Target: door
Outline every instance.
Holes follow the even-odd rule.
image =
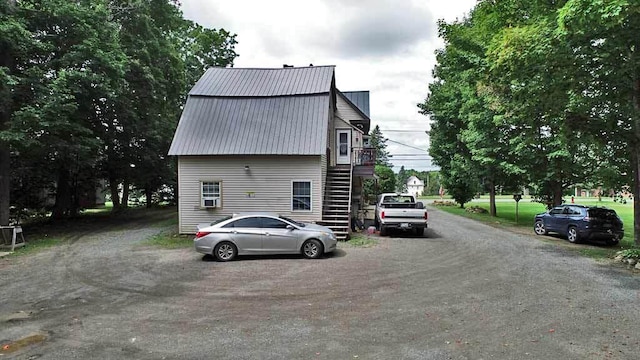
[[[230,237],[237,246],[239,253],[258,253],[262,252],[263,235],[264,231],[261,227],[260,219],[257,217],[245,217],[237,220],[224,226],[225,228],[229,228]]]
[[[564,207],[555,207],[549,212],[549,216],[544,218],[546,220],[545,223],[545,228],[549,231],[558,231],[558,219],[562,216],[563,208]]]
[[[278,219],[263,217],[262,219],[262,227],[264,235],[263,238],[263,251],[266,253],[295,253],[298,249],[297,233],[300,230],[288,229],[287,227],[287,223]]]
[[[336,164],[351,164],[351,130],[336,130]]]

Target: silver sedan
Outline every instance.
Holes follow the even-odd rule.
[[[279,254],[296,254],[301,253],[305,258],[315,259],[336,249],[337,241],[335,234],[329,228],[315,224],[297,222],[287,218],[265,213],[261,214],[236,215],[224,218],[213,223],[199,226],[194,243],[197,252],[212,255],[220,261],[230,261],[238,255]]]

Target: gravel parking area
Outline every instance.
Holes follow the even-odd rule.
[[[640,277],[627,269],[593,261],[528,235],[518,235],[430,208],[430,226],[424,238],[398,237],[378,238],[378,245],[370,248],[352,248],[342,243],[333,255],[319,260],[306,260],[296,256],[239,257],[238,261],[220,263],[204,258],[191,249],[166,250],[140,246],[142,240],[166,228],[142,223],[122,230],[93,233],[68,244],[29,257],[0,259],[0,345],[11,345],[0,352],[0,358],[45,359],[377,359],[640,359]]]

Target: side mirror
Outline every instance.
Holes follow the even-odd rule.
[[[424,204],[422,202],[418,201],[416,204],[416,208],[419,209],[424,209]]]

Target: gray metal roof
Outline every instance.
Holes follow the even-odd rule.
[[[327,132],[330,104],[330,93],[316,95],[264,97],[247,98],[232,97],[189,96],[169,151],[169,155],[320,155],[326,153]]]
[[[217,67],[209,68],[192,89],[188,95],[196,95],[226,97],[254,97],[277,96],[330,93],[334,74],[334,66],[313,66],[311,67],[266,69],[248,68],[223,68]]]
[[[341,92],[368,117],[370,117],[369,91],[350,91],[346,92]]]

